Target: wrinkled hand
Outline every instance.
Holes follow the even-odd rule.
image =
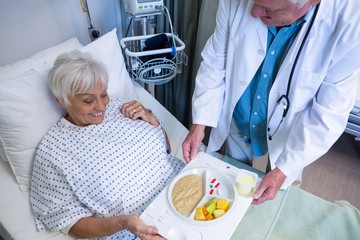
[[[262,180],[259,186],[253,195],[254,199],[252,203],[255,204],[261,204],[265,201],[274,199],[278,191],[282,185],[285,180],[286,176],[285,175],[280,169],[276,168],[266,174]]]
[[[204,130],[205,132],[205,126],[203,125],[194,124],[191,128],[187,136],[183,142],[182,145],[183,155],[184,159],[187,163],[191,161],[197,154],[197,153],[201,151],[199,147],[205,135]]]
[[[125,116],[130,118],[134,120],[137,119],[141,119],[155,126],[159,126],[160,124],[150,110],[146,109],[142,104],[134,100],[131,101],[126,103],[120,108],[120,112]]]
[[[164,240],[166,239],[157,234],[159,233],[158,232],[157,228],[150,226],[148,226],[139,218],[140,214],[138,213],[134,213],[136,214],[129,215],[129,218],[127,224],[127,229],[133,233],[135,235],[139,237],[143,240]]]

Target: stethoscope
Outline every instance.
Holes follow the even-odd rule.
[[[312,27],[318,11],[320,3],[316,5],[311,21],[302,41],[296,56],[289,76],[286,94],[285,95],[281,95],[277,102],[277,104],[275,108],[270,117],[270,118],[267,129],[268,134],[268,138],[270,141],[280,127],[280,126],[287,114],[290,106],[289,95],[291,84],[292,79],[297,62],[302,51],[304,45],[311,29]]]

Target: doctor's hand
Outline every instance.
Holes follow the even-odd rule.
[[[286,176],[279,168],[275,168],[266,174],[262,180],[259,186],[253,195],[254,200],[253,200],[252,204],[261,204],[266,201],[274,199],[278,191],[282,185],[286,178]]]
[[[199,147],[205,135],[204,131],[205,131],[205,125],[193,124],[186,138],[185,139],[182,144],[183,155],[184,159],[187,163],[191,161],[197,154],[197,153],[201,151]]]

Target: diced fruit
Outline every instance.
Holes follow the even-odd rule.
[[[215,210],[214,210],[213,214],[214,218],[218,218],[224,215],[225,214],[225,210],[221,209],[217,209]]]
[[[217,204],[216,203],[212,203],[206,207],[207,212],[211,214],[212,214],[215,209],[217,208]]]
[[[194,219],[200,221],[204,221],[206,220],[205,217],[203,210],[203,207],[198,207],[200,208],[196,208],[195,213]]]
[[[223,199],[219,199],[217,202],[216,207],[216,209],[221,209],[226,211],[229,205],[229,202],[227,200]]]
[[[229,207],[229,201],[225,199],[220,199],[216,197],[214,197],[204,205],[196,209],[194,219],[200,221],[207,221],[211,220],[215,218],[218,218],[225,214]]]
[[[209,213],[208,212],[205,206],[203,206],[202,209],[205,216]]]
[[[216,204],[218,200],[218,199],[219,198],[215,197],[213,198],[204,205],[207,206],[208,206],[212,204],[213,203],[215,203]]]
[[[207,214],[205,217],[206,220],[209,221],[207,220],[212,220],[214,218],[212,214]]]

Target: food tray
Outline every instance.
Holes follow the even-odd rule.
[[[235,203],[235,199],[237,198],[236,190],[233,183],[223,174],[216,169],[206,168],[195,168],[183,172],[178,175],[173,179],[168,188],[168,202],[170,206],[174,213],[178,215],[182,220],[190,223],[191,224],[215,224],[219,221],[223,221],[231,212]],[[202,178],[203,186],[203,195],[201,199],[189,216],[184,216],[178,212],[173,204],[172,195],[174,186],[181,178],[193,174],[198,175]],[[194,219],[195,212],[196,208],[203,206],[214,197],[218,197],[220,199],[224,199],[229,202],[229,206],[227,210],[223,216],[211,220],[205,221],[199,221]]]
[[[227,213],[216,220],[210,220],[209,223],[200,222],[193,220],[190,215],[189,218],[185,218],[174,211],[174,210],[168,200],[169,198],[169,192],[174,181],[178,178],[176,176],[169,184],[154,200],[141,215],[140,218],[148,225],[154,226],[159,230],[159,234],[163,236],[164,238],[174,240],[207,240],[230,239],[236,228],[245,214],[253,199],[250,197],[245,197],[235,194],[233,201]],[[179,176],[193,172],[201,174],[203,172],[218,173],[223,176],[225,176],[233,185],[235,188],[235,177],[242,170],[234,166],[202,152],[200,152],[195,159],[190,162],[185,167],[179,174]],[[258,185],[262,178],[258,178],[257,185]],[[204,196],[207,194],[204,191]],[[223,196],[224,192],[220,194]],[[213,221],[214,225],[210,223]]]

